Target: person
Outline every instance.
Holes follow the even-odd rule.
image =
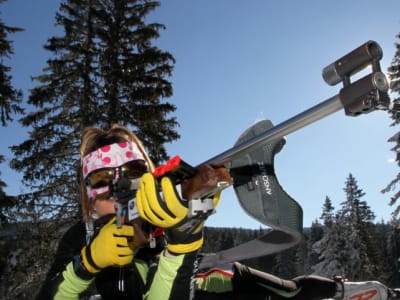
[[[82,210],[82,219],[67,230],[60,241],[52,264],[36,298],[41,300],[54,299],[138,299],[154,300],[175,299],[248,299],[249,295],[254,299],[315,299],[332,298],[343,299],[346,294],[343,281],[333,280],[316,276],[302,276],[289,281],[248,267],[238,262],[206,270],[197,270],[202,256],[200,252],[204,240],[203,231],[207,215],[191,216],[188,203],[181,195],[179,188],[168,175],[156,179],[153,175],[155,167],[137,136],[127,128],[119,125],[114,125],[108,130],[92,127],[86,128],[82,134],[80,150],[82,175],[80,179],[80,199]],[[217,206],[221,193],[215,193],[211,198],[213,206]],[[133,208],[128,208],[128,214],[121,214],[121,203],[123,204],[122,211],[133,202]],[[97,296],[91,294],[95,289]]]
[[[49,270],[36,299],[77,299],[84,296],[93,283],[103,299],[176,299],[187,296],[190,292],[191,276],[196,253],[201,244],[202,240],[188,246],[175,248],[177,255],[170,254],[165,248],[163,235],[156,237],[155,246],[141,245],[146,236],[146,222],[137,222],[118,226],[116,216],[117,195],[118,185],[124,179],[128,179],[133,185],[146,172],[152,172],[154,167],[141,142],[133,132],[119,125],[114,125],[107,131],[93,127],[86,128],[82,134],[80,150],[82,175],[80,179],[80,198],[82,210],[82,220],[71,226],[60,240],[54,261]],[[134,198],[135,188],[131,192],[123,197]]]

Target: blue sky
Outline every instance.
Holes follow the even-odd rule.
[[[170,156],[180,154],[185,161],[196,165],[232,147],[239,135],[256,121],[265,118],[277,124],[339,93],[340,86],[327,86],[321,75],[324,67],[368,40],[374,40],[381,45],[384,55],[382,66],[385,73],[395,53],[396,34],[400,33],[400,2],[396,0],[324,0],[273,0],[209,0],[195,1],[163,0],[161,7],[148,18],[167,25],[156,45],[173,54],[177,62],[171,79],[175,94],[168,100],[176,105],[181,139],[167,146]],[[388,206],[391,193],[385,195],[380,192],[399,172],[397,165],[391,161],[395,154],[389,150],[393,145],[386,140],[399,130],[390,126],[391,120],[386,112],[375,112],[355,118],[347,117],[340,111],[285,137],[287,146],[276,156],[275,168],[279,181],[286,191],[302,205],[304,212],[304,225],[309,226],[321,213],[321,208],[326,196],[330,197],[336,209],[345,198],[343,190],[346,179],[351,172],[366,194],[363,198],[377,215],[376,221],[389,220],[393,207]],[[54,26],[54,18],[60,2],[53,0],[10,0],[0,6],[1,17],[7,25],[25,28],[24,32],[12,35],[15,55],[7,63],[13,67],[13,85],[26,91],[34,85],[29,78],[41,73],[50,54],[44,51],[42,47],[46,40],[59,32]],[[216,214],[210,217],[207,225],[257,228],[261,225],[246,215],[240,207],[231,188],[224,191]],[[24,141],[28,131],[15,122],[4,128],[0,128],[2,140],[0,151],[9,160],[11,156],[7,147]],[[10,185],[6,190],[10,195],[22,191],[19,174],[12,173],[4,162],[0,167],[2,178]]]

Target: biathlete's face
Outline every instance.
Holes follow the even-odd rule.
[[[110,193],[110,188],[121,178],[128,178],[132,183],[136,183],[139,179],[147,170],[147,166],[144,157],[134,142],[124,142],[109,145],[102,147],[90,153],[82,159],[83,175],[85,179],[86,189],[88,197],[93,204],[93,208],[100,217],[109,214],[115,213],[115,200]]]
[[[116,213],[115,208],[116,200],[112,198],[105,199],[99,198],[93,203],[93,208],[92,208],[96,213],[99,218],[100,218],[107,215],[114,214]]]

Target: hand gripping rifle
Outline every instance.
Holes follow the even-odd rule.
[[[390,102],[388,94],[389,85],[385,75],[381,72],[380,61],[383,55],[381,47],[375,41],[368,41],[362,45],[323,69],[322,75],[326,83],[330,85],[335,85],[342,82],[343,86],[338,94],[277,125],[273,126],[271,122],[266,120],[259,122],[247,129],[239,138],[233,147],[213,157],[194,167],[186,163],[178,156],[174,157],[164,165],[158,167],[153,174],[157,177],[170,176],[176,184],[181,184],[183,198],[189,200],[190,216],[194,218],[205,218],[215,210],[209,196],[232,185],[244,210],[260,222],[273,228],[266,236],[204,258],[201,266],[208,267],[220,262],[251,258],[279,252],[295,245],[302,239],[302,213],[301,206],[284,191],[276,179],[273,162],[274,157],[284,146],[286,135],[317,121],[343,108],[347,116],[357,116],[376,110],[388,110]],[[369,74],[353,82],[354,75],[369,66],[373,69]]]

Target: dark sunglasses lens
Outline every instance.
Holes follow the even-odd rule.
[[[135,179],[140,177],[147,171],[147,167],[144,161],[140,160],[136,160],[127,163],[120,167],[123,175],[130,179]]]
[[[92,188],[98,188],[110,185],[115,178],[115,170],[118,169],[121,176],[124,176],[130,179],[135,179],[141,177],[147,170],[147,166],[143,160],[135,160],[126,163],[118,168],[109,168],[96,170],[89,174],[86,179],[86,184]]]
[[[98,188],[110,185],[111,184],[114,177],[113,174],[114,174],[114,170],[110,169],[101,169],[95,171],[88,175],[87,180],[87,185],[88,185],[92,188]]]

